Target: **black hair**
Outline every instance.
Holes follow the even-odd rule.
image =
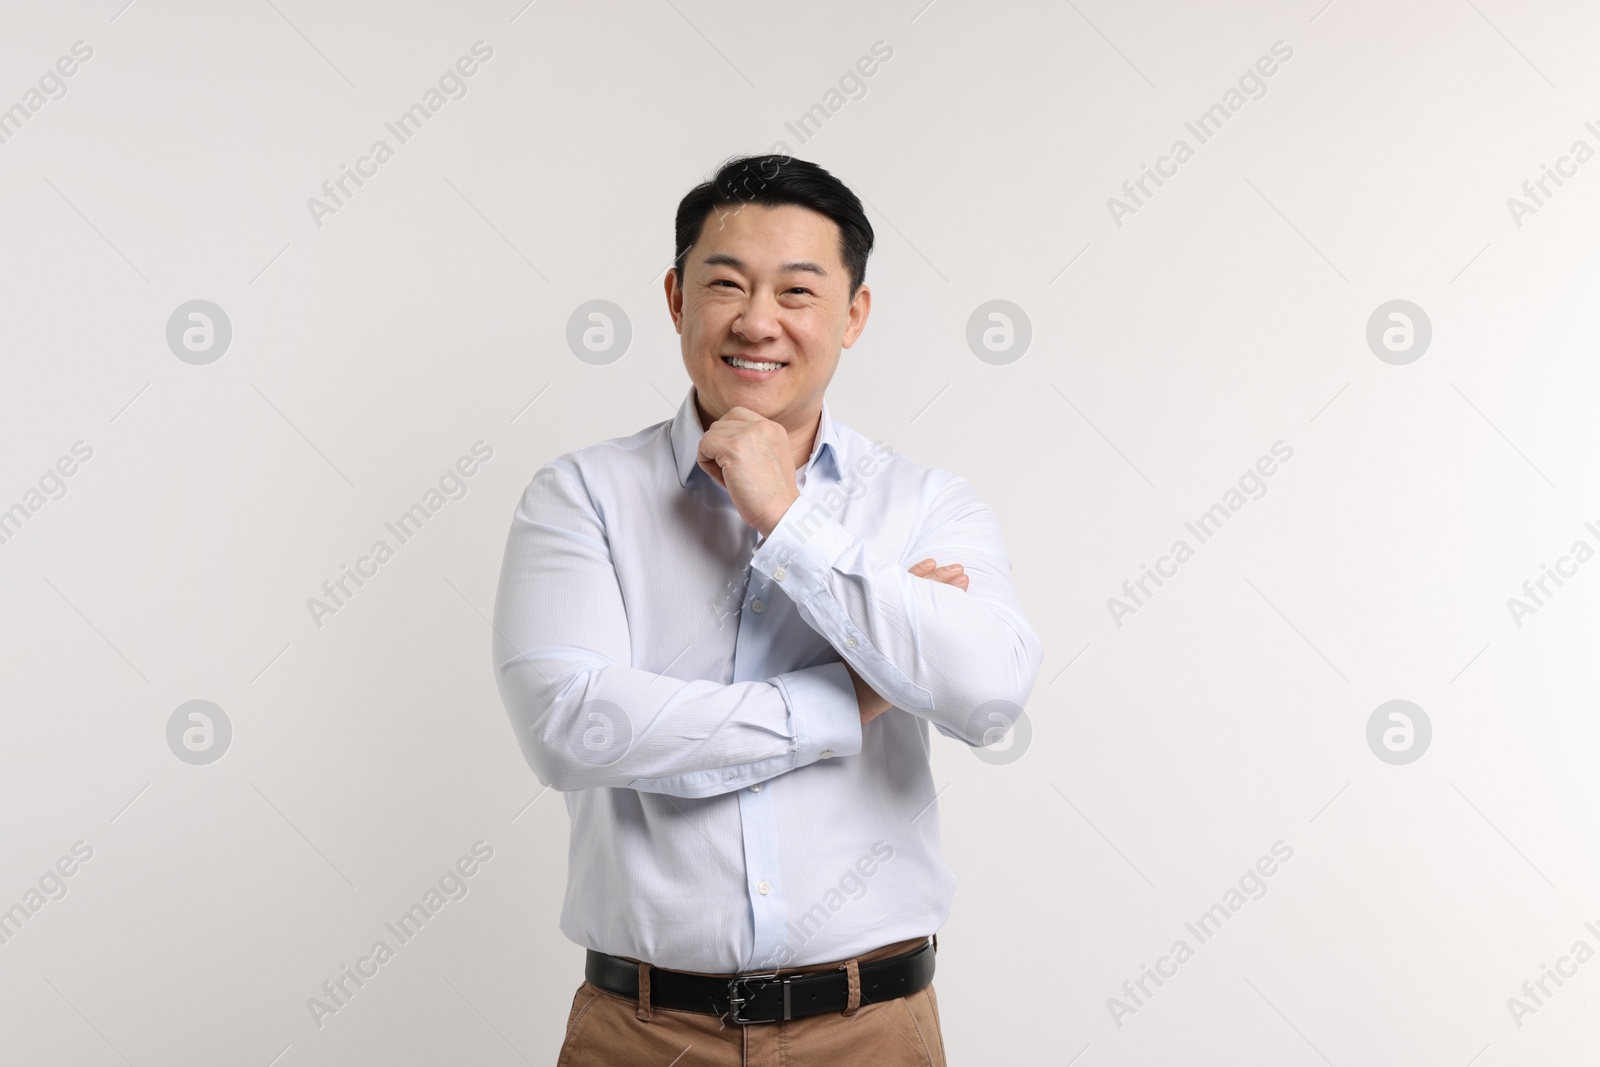
[[[874,243],[874,233],[857,196],[832,174],[813,163],[781,155],[733,157],[723,163],[713,177],[690,190],[678,205],[675,227],[676,251],[674,262],[681,287],[688,253],[699,239],[710,214],[719,207],[752,203],[767,205],[795,204],[814,210],[832,219],[840,229],[840,253],[851,279],[849,295],[853,300],[864,279],[866,262]]]

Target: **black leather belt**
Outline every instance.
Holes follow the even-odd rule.
[[[719,978],[649,967],[650,999],[652,1007],[726,1015],[740,1024],[777,1021],[830,1012],[842,1012],[848,1005],[848,974],[843,970],[810,974],[751,973]],[[935,967],[935,945],[931,942],[904,954],[858,965],[861,1006],[913,994],[931,983]],[[638,1001],[639,963],[588,948],[585,967],[585,980],[602,989]]]

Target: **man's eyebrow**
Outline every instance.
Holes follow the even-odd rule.
[[[780,273],[807,272],[824,277],[828,276],[828,272],[818,264],[812,261],[797,261],[784,264],[779,268]],[[746,269],[744,263],[735,256],[725,253],[717,253],[706,256],[702,261],[707,266],[725,265],[740,270]]]

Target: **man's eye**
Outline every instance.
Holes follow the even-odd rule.
[[[735,283],[727,279],[720,279],[712,281],[711,286],[723,285],[727,285],[736,287]]]
[[[789,292],[804,293],[808,295],[812,295],[810,290],[803,287],[794,287],[789,290]]]

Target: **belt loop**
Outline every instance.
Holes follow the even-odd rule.
[[[847,1005],[842,1014],[846,1017],[853,1016],[858,1010],[861,999],[861,990],[857,957],[849,959],[838,968],[846,971],[848,978],[848,994]]]
[[[639,962],[638,992],[638,1006],[636,1010],[636,1018],[643,1021],[650,1021],[653,1017],[650,998],[650,965],[646,962]]]
[[[932,939],[933,949],[936,954],[937,952],[937,933],[932,934]]]

